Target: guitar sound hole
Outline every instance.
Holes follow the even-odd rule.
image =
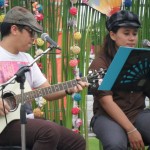
[[[4,93],[3,97],[4,101],[6,101],[10,107],[10,110],[11,112],[16,110],[17,109],[17,105],[16,101],[14,97],[14,94],[12,93]]]

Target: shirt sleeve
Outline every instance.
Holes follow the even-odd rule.
[[[27,79],[29,83],[32,88],[36,88],[43,84],[47,80],[44,75],[41,71],[36,62],[30,67],[30,72],[26,74]],[[27,56],[30,63],[31,63],[35,60],[28,54],[25,55]]]
[[[107,69],[109,65],[106,60],[105,57],[101,56],[103,57],[99,57],[93,60],[89,68],[89,70],[95,70],[99,71],[101,69],[99,68]],[[113,92],[111,91],[106,91],[98,90],[99,85],[97,82],[98,86],[97,84],[96,89],[94,87],[93,89],[91,85],[89,89],[90,91],[93,95],[94,96],[95,96],[99,99],[103,97],[103,96],[112,95],[113,95]]]

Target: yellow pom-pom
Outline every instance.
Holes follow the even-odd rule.
[[[3,14],[1,15],[0,16],[0,22],[4,22],[3,21],[5,17],[5,15]]]
[[[76,40],[80,40],[81,38],[81,33],[79,32],[75,32],[74,35],[74,39]]]
[[[38,46],[42,46],[44,43],[44,42],[41,38],[37,38],[37,44]]]

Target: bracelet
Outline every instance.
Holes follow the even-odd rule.
[[[134,128],[134,129],[126,133],[129,134],[130,134],[138,130],[136,129],[138,128]]]
[[[66,95],[72,95],[74,93],[69,93],[68,90],[65,90]]]

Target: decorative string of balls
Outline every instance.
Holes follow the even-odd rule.
[[[3,9],[3,8],[8,6],[8,0],[0,0],[0,8]],[[5,17],[5,13],[4,10],[2,14],[0,14],[0,22],[4,22],[3,21]]]
[[[73,117],[73,124],[74,128],[71,130],[77,133],[79,133],[78,127],[79,128],[82,124],[82,119],[77,117],[79,116],[78,115],[80,111],[80,108],[76,106],[75,106],[72,108],[72,112],[71,110]]]
[[[71,9],[70,7],[69,12],[71,15],[72,16],[68,22],[68,26],[71,27],[71,26],[75,28],[77,24],[75,16],[77,15],[78,11],[78,9],[72,5],[74,4],[76,4],[78,0],[70,0],[71,4],[72,4]]]
[[[81,49],[80,48],[79,46],[75,45],[73,46],[71,46],[70,49],[74,54],[79,54]],[[78,65],[79,61],[80,60],[78,60],[75,58],[69,61],[70,68],[71,67],[76,67]],[[75,32],[74,35],[74,39],[76,40],[80,40],[81,38],[81,33],[79,32]]]
[[[71,1],[72,6],[69,10],[70,14],[73,16],[77,15],[78,11],[78,9],[77,8],[73,6],[73,4],[76,4],[78,0],[70,0],[70,3]]]
[[[72,98],[74,101],[74,105],[71,111],[73,116],[72,117],[72,121],[74,129],[73,127],[72,131],[76,132],[74,133],[79,133],[79,129],[78,128],[82,125],[82,121],[79,117],[78,119],[78,115],[80,112],[80,108],[77,107],[77,103],[81,100],[81,94],[79,93],[74,93],[73,95],[72,93]],[[76,16],[78,12],[78,10],[75,6],[74,8],[74,4],[76,4],[78,0],[70,0],[70,1],[72,5],[70,9],[69,8],[69,13],[70,13],[72,17],[71,18],[68,22],[68,27],[73,27],[74,32],[73,37],[75,42],[79,41],[81,38],[81,33],[76,31],[77,22],[76,19],[75,15]],[[80,60],[78,60],[76,55],[78,55],[79,54],[81,50],[79,46],[76,44],[74,44],[74,45],[70,47],[70,51],[72,52],[73,56],[71,60],[69,62],[69,66],[73,68],[73,74],[74,72],[75,76],[78,76],[79,72],[79,68],[77,68],[79,61]]]
[[[43,50],[39,48],[39,50],[38,48],[35,52],[35,57],[34,55],[35,58],[42,54],[43,52]],[[42,71],[43,67],[43,66],[41,62],[39,61],[41,60],[37,61],[38,68],[39,67]]]
[[[43,52],[43,50],[39,48],[35,51],[35,57],[34,55],[35,58],[42,54]],[[36,42],[38,46],[43,46],[44,42],[41,38],[37,38]],[[42,71],[43,67],[43,66],[41,62],[40,61],[39,59],[37,62],[37,64]]]
[[[34,15],[35,13],[35,17],[37,21],[42,21],[44,19],[44,15],[41,13],[43,10],[43,6],[37,2],[35,2],[32,4]]]
[[[78,118],[78,114],[80,113],[80,108],[76,106],[78,105],[76,105],[78,101],[79,102],[81,99],[81,94],[79,93],[74,93],[72,96],[73,100],[76,102],[75,106],[73,107],[71,111],[73,116],[72,119],[73,127],[75,127],[71,130],[77,133],[79,133],[78,127],[79,128],[82,124],[82,119],[80,118]]]

